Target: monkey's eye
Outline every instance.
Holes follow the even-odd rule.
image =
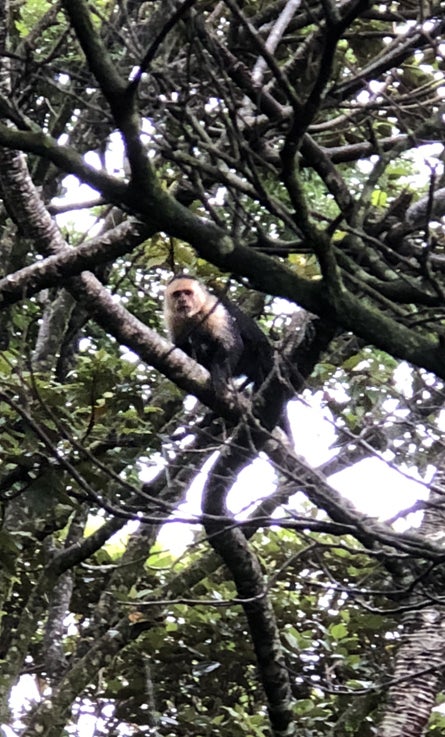
[[[176,299],[180,298],[182,296],[188,296],[186,297],[192,296],[193,292],[192,290],[188,289],[184,289],[182,290],[177,290],[172,293],[173,298]]]

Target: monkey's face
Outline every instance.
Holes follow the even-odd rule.
[[[170,307],[172,311],[175,315],[187,318],[193,317],[200,309],[202,305],[203,299],[201,292],[200,285],[193,280],[185,279],[177,279],[169,285],[167,295]]]

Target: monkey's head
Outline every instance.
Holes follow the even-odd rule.
[[[165,297],[166,313],[184,319],[191,318],[199,313],[209,296],[202,284],[198,280],[193,277],[181,275],[176,275],[167,285]]]

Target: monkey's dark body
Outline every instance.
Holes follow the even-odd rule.
[[[219,335],[214,335],[205,320],[201,324],[193,326],[183,341],[179,340],[176,345],[210,371],[214,387],[220,389],[232,378],[244,375],[253,382],[255,391],[260,387],[273,367],[273,357],[271,345],[264,334],[253,319],[244,314],[240,309],[225,299],[220,299],[220,304],[225,308],[227,322],[226,329],[231,335],[230,345]]]
[[[174,277],[167,288],[166,305],[166,321],[170,336],[174,343],[191,357],[209,370],[214,388],[219,391],[227,387],[228,382],[231,378],[244,375],[253,382],[255,391],[259,388],[273,367],[273,352],[270,343],[255,321],[227,299],[215,297],[197,280],[192,277]]]

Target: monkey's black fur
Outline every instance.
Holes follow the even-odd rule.
[[[254,320],[226,298],[213,296],[200,281],[193,277],[178,275],[171,280],[166,290],[165,309],[165,319],[172,342],[210,371],[214,389],[220,391],[225,388],[231,378],[245,375],[253,382],[255,391],[259,388],[273,367],[273,350],[267,338]]]

